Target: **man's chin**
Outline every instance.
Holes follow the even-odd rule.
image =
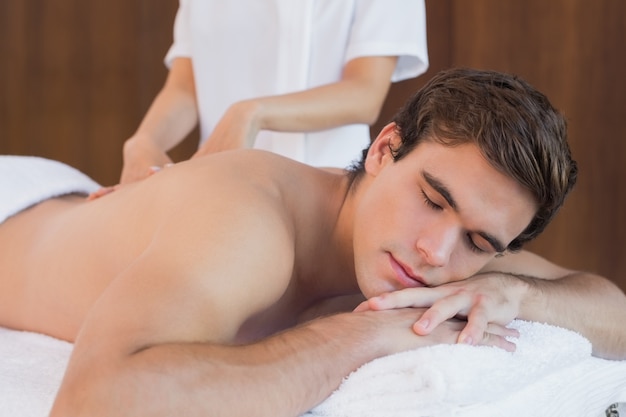
[[[369,299],[387,293],[392,292],[398,290],[390,285],[380,285],[360,285],[361,292],[366,299]]]

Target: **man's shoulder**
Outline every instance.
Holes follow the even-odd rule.
[[[252,220],[263,219],[264,224],[276,227],[280,224],[287,229],[308,227],[312,221],[319,223],[334,222],[332,218],[344,196],[345,180],[344,175],[313,167],[264,151],[256,150],[240,150],[202,157],[182,163],[167,170],[168,179],[162,180],[169,183],[164,187],[153,187],[160,192],[165,189],[172,193],[168,197],[179,210],[175,210],[177,218],[183,212],[188,213],[189,218],[204,218],[204,227],[219,227],[215,223],[223,224],[229,221],[238,221],[237,229],[248,217]]]
[[[185,162],[187,173],[182,175],[188,177],[183,182],[194,187],[227,188],[247,192],[251,190],[272,190],[287,193],[296,192],[300,194],[307,191],[311,192],[327,181],[329,175],[339,176],[338,171],[331,173],[327,170],[313,167],[307,165],[268,151],[251,149],[223,152],[198,158]]]
[[[180,163],[154,175],[163,177],[157,181],[151,189],[167,194],[168,203],[163,203],[171,206],[173,210],[163,210],[164,215],[176,217],[187,226],[193,224],[201,228],[219,228],[232,222],[230,226],[238,228],[245,223],[247,218],[253,219],[263,218],[268,222],[291,223],[293,205],[288,204],[293,193],[288,183],[295,178],[306,178],[309,174],[302,174],[300,164],[267,152],[251,150],[238,150],[200,157]]]
[[[237,173],[243,175],[253,178],[254,175],[260,175],[281,178],[286,174],[294,172],[308,171],[312,174],[322,170],[307,165],[275,153],[258,149],[238,149],[236,150],[226,151],[193,159],[187,162],[196,164],[209,169],[215,168],[222,171],[238,177]]]

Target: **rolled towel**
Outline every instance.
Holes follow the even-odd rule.
[[[100,185],[78,170],[60,162],[38,157],[2,155],[0,159],[0,224],[8,218],[35,204],[50,198],[76,193],[86,195],[98,189]]]

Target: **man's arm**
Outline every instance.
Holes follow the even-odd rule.
[[[249,316],[266,311],[285,292],[284,271],[289,263],[288,251],[268,257],[265,247],[277,247],[276,242],[265,237],[262,244],[245,239],[237,230],[230,230],[231,240],[225,234],[216,245],[195,252],[181,242],[186,238],[197,244],[192,234],[183,233],[176,244],[159,246],[158,241],[111,284],[90,313],[77,339],[72,357],[52,411],[51,417],[66,416],[223,416],[244,415],[267,416],[297,416],[320,402],[336,388],[344,377],[363,363],[382,355],[438,342],[453,343],[462,327],[460,323],[446,322],[428,337],[416,336],[410,326],[420,315],[414,308],[382,312],[346,313],[308,322],[302,326],[247,345],[234,345],[239,329]],[[191,271],[185,266],[215,256],[209,279],[200,279],[201,270]],[[261,233],[245,214],[234,213],[244,225],[247,234]],[[274,220],[263,215],[263,225]],[[236,240],[238,250],[233,253],[232,245]],[[253,243],[263,247],[251,251]]]
[[[453,343],[462,327],[461,323],[445,322],[430,337],[417,336],[409,328],[418,315],[414,308],[384,312],[345,313],[316,320],[252,344],[239,346],[206,342],[164,343],[136,348],[131,351],[105,351],[92,345],[89,353],[84,347],[72,359],[74,365],[65,378],[51,416],[117,416],[121,413],[127,416],[222,416],[247,415],[275,417],[295,417],[310,409],[325,399],[340,383],[343,378],[363,364],[382,355],[436,343]]]
[[[183,140],[186,136],[195,126],[198,120],[194,77],[190,58],[177,58],[173,63],[164,86],[155,98],[137,130],[124,144],[123,154],[124,164],[121,176],[120,183],[128,183],[147,177],[150,173],[150,166],[161,166],[172,162],[166,153]]]
[[[390,79],[397,61],[397,56],[358,57],[350,61],[345,65],[341,80],[337,82],[298,92],[288,94],[255,98],[235,103],[228,109],[216,126],[207,142],[199,149],[195,156],[199,156],[221,151],[252,146],[260,129],[287,132],[302,132],[322,130],[355,123],[373,124],[377,120],[391,83]]]
[[[495,259],[474,277],[433,288],[408,289],[374,298],[367,302],[367,308],[380,309],[413,307],[431,307],[413,327],[417,334],[427,334],[443,320],[460,315],[468,318],[468,324],[459,337],[459,341],[472,344],[493,323],[504,325],[516,318],[532,321],[544,322],[577,331],[592,341],[594,355],[611,359],[626,359],[626,331],[623,324],[626,320],[626,296],[618,287],[605,278],[589,273],[567,270],[529,252],[522,252]]]
[[[604,278],[594,274],[579,272],[574,272],[555,280],[543,280],[534,278],[522,277],[528,283],[528,291],[521,305],[520,318],[533,321],[545,321],[565,328],[574,329],[586,337],[592,342],[593,354],[599,357],[622,360],[626,358],[626,333],[623,325],[626,321],[626,298],[621,290],[615,284]]]

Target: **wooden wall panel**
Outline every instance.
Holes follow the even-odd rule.
[[[90,2],[79,0],[3,0],[0,4],[0,53],[4,60],[0,68],[0,154],[31,154],[57,159],[77,167],[104,184],[112,184],[118,180],[121,167],[121,149],[123,141],[133,133],[167,75],[162,59],[172,40],[172,25],[178,2],[174,0],[143,0],[139,1],[113,0]]]

